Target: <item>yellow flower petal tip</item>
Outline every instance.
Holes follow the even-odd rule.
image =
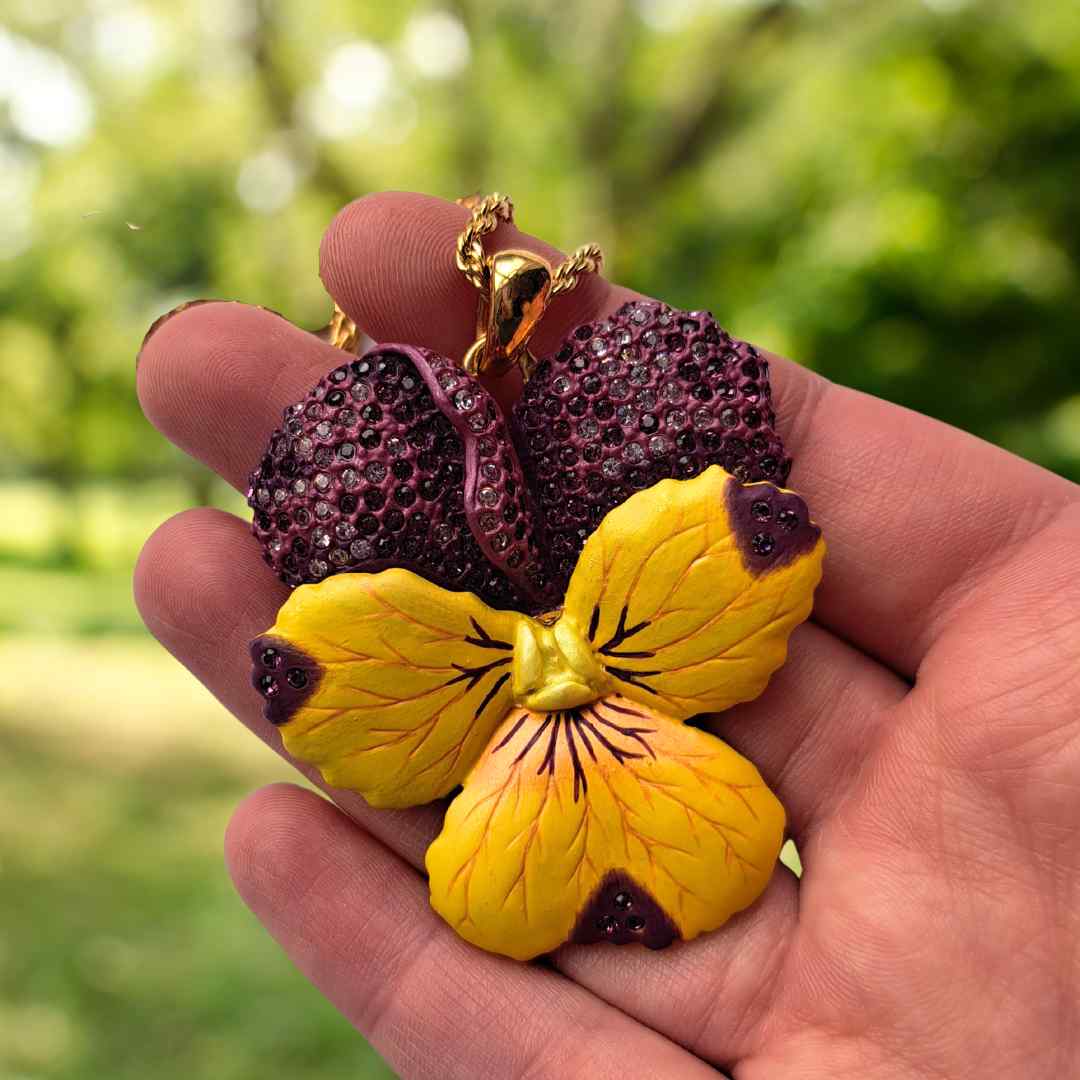
[[[800,497],[767,483],[744,485],[714,466],[692,480],[664,480],[613,509],[585,543],[561,609],[541,618],[491,609],[470,593],[451,593],[403,569],[340,575],[294,590],[271,629],[252,644],[255,682],[290,754],[317,767],[330,785],[358,791],[374,806],[403,807],[432,801],[463,784],[427,857],[433,907],[464,937],[485,949],[524,959],[571,942],[638,942],[655,948],[717,927],[756,898],[769,881],[783,838],[784,811],[751,764],[714,737],[681,722],[756,697],[785,658],[789,634],[809,613],[826,549]]]

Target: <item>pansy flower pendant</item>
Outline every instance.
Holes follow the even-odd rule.
[[[295,587],[271,628],[252,643],[253,678],[291,756],[316,766],[329,785],[358,792],[375,807],[413,807],[452,794],[442,830],[426,855],[432,907],[465,939],[492,952],[527,960],[569,942],[640,943],[656,949],[716,928],[757,899],[770,879],[784,838],[785,812],[752,764],[717,738],[686,721],[757,697],[785,658],[789,634],[809,614],[825,550],[803,500],[760,475],[787,471],[768,402],[767,366],[753,349],[729,339],[705,313],[685,314],[651,303],[630,304],[601,326],[575,329],[555,356],[537,364],[512,331],[537,315],[559,274],[533,259],[501,279],[488,271],[478,344],[463,366],[407,345],[383,346],[334,370],[286,418],[253,478],[250,496],[267,559]],[[508,423],[473,374],[503,357],[521,363],[531,377]]]

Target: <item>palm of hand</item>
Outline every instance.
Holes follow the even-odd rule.
[[[947,427],[829,384],[780,360],[774,366],[780,427],[797,461],[792,484],[806,497],[831,546],[814,620],[794,634],[789,662],[758,701],[718,716],[711,728],[756,762],[786,805],[807,869],[801,882],[779,872],[761,903],[711,936],[655,955],[636,949],[565,947],[548,966],[520,966],[465,946],[430,911],[417,866],[440,821],[438,809],[374,813],[355,796],[335,794],[348,816],[300,788],[280,787],[257,793],[237,811],[226,843],[238,889],[302,969],[407,1077],[695,1075],[719,1064],[741,1078],[1065,1075],[1078,1058],[1080,887],[1080,589],[1073,568],[1080,536],[1078,488]],[[138,390],[148,417],[169,437],[240,487],[281,411],[336,361],[328,346],[259,309],[217,304],[192,309],[160,326],[141,354]],[[245,523],[214,511],[192,511],[168,522],[148,543],[137,571],[136,594],[149,628],[257,734],[277,744],[247,683],[246,641],[269,625],[285,593],[260,560]],[[458,207],[417,196],[381,196],[355,203],[337,218],[323,245],[323,276],[339,303],[379,340],[409,340],[458,356],[468,342],[474,299],[446,257],[465,215]],[[561,301],[537,337],[543,351],[572,324],[616,308],[629,294],[596,279]],[[503,246],[545,248],[507,227],[495,239]]]

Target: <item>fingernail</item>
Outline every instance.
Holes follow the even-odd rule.
[[[151,324],[144,337],[136,357],[136,367],[137,371],[143,353],[148,343],[155,333],[167,322],[184,311],[204,304],[235,304],[241,301],[225,300],[218,298],[205,298],[185,301],[159,317]],[[286,317],[279,312],[263,305],[252,305],[258,308],[286,321]]]
[[[209,303],[222,302],[211,298],[209,299],[197,299],[183,302],[154,320],[145,334],[136,356],[136,368],[137,370],[143,353],[148,343],[154,334],[168,321],[180,313],[190,308]]]

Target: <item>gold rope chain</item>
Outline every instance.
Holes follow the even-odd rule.
[[[513,223],[513,204],[510,197],[497,193],[485,196],[470,196],[458,199],[457,203],[469,209],[472,216],[457,240],[456,265],[480,292],[486,292],[489,284],[489,266],[480,238],[496,229],[500,222]],[[598,244],[587,244],[577,248],[552,272],[550,296],[575,289],[582,274],[599,273],[603,263],[603,256]]]
[[[470,282],[485,296],[489,293],[491,265],[484,252],[482,237],[494,231],[501,222],[513,223],[513,205],[510,197],[497,193],[485,196],[474,195],[456,199],[457,203],[471,210],[471,217],[456,242],[456,264]],[[577,248],[551,273],[549,297],[573,290],[583,274],[600,272],[604,257],[598,244],[587,244]],[[363,337],[356,325],[335,302],[331,324],[322,332],[330,344],[347,352],[355,353]],[[521,360],[531,359],[522,347]],[[528,363],[523,369],[528,373]]]

